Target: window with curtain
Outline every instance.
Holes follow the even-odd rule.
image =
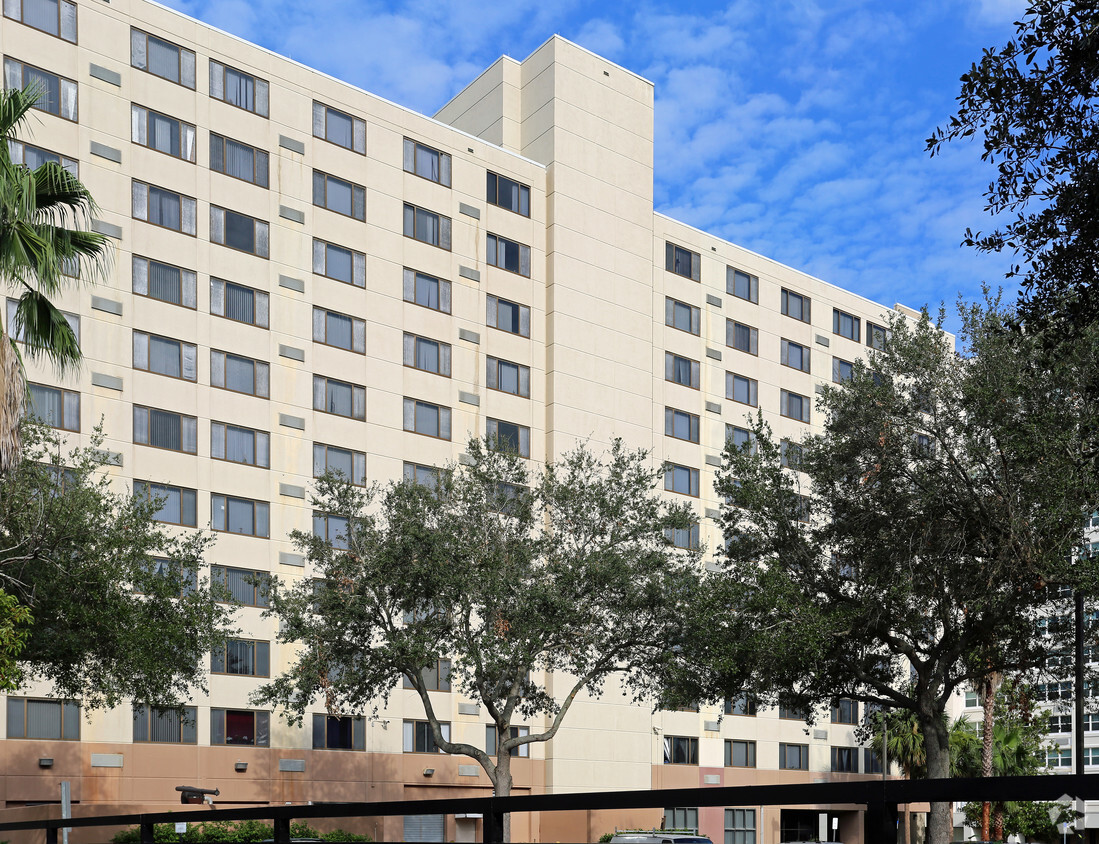
[[[530,276],[530,247],[493,234],[487,234],[486,260],[488,264],[526,277]]]
[[[365,750],[365,720],[359,716],[344,716],[315,713],[312,720],[313,726],[312,749],[345,750]]]
[[[692,468],[675,464],[668,464],[665,474],[664,489],[668,491],[696,497],[699,495],[699,470]]]
[[[43,164],[49,162],[55,163],[60,165],[74,176],[79,177],[79,164],[76,160],[21,141],[9,140],[8,144],[10,156],[13,164],[21,164],[31,170],[35,170]],[[66,274],[74,277],[78,276],[78,272],[66,272]]]
[[[451,219],[426,209],[417,207],[410,204],[404,204],[404,236],[448,250],[451,250]]]
[[[834,308],[833,315],[833,333],[858,342],[861,336],[861,323],[860,318]]]
[[[449,408],[405,397],[404,401],[403,426],[405,431],[413,432],[427,436],[436,437],[447,440],[451,440],[451,412]]]
[[[664,736],[664,764],[683,764],[698,765],[698,739],[694,737]]]
[[[493,448],[517,454],[522,457],[530,458],[530,431],[529,427],[516,424],[497,419],[489,418],[486,422],[486,434]]]
[[[313,204],[361,221],[365,221],[365,191],[364,187],[319,171],[313,170]]]
[[[781,312],[790,317],[806,323],[810,323],[811,303],[809,297],[782,288],[781,295]]]
[[[699,254],[677,245],[666,240],[666,253],[665,270],[696,281],[700,281],[700,264],[701,258]]]
[[[217,278],[210,277],[210,314],[267,329],[269,321],[269,294],[246,286]]]
[[[193,309],[197,308],[197,296],[196,273],[178,267],[135,255],[132,260],[132,290],[136,294]]]
[[[265,538],[269,537],[269,504],[264,502],[213,493],[211,493],[211,528],[216,531],[222,531],[242,535],[247,535]]]
[[[197,707],[184,707],[180,710],[163,708],[135,703],[133,714],[133,742],[138,743],[154,743],[197,744]]]
[[[356,485],[362,486],[366,484],[366,464],[365,453],[323,444],[314,443],[313,477],[321,477],[327,472],[339,473],[347,480]]]
[[[758,278],[745,272],[731,267],[727,267],[727,293],[741,299],[754,303],[758,303]]]
[[[10,88],[23,88],[35,86],[41,94],[32,107],[72,121],[77,121],[77,108],[78,90],[76,82],[11,58],[4,58],[5,87]]]
[[[216,350],[211,350],[211,386],[264,398],[269,398],[269,381],[270,367],[268,363]]]
[[[210,714],[211,722],[211,745],[236,745],[266,747],[270,747],[270,713],[265,711],[240,710],[217,708],[211,708]]]
[[[211,653],[211,673],[267,677],[270,673],[270,642],[238,639],[227,639],[223,646],[215,647]]]
[[[211,421],[211,457],[214,459],[268,468],[270,461],[270,434],[264,432],[216,421]]]
[[[724,766],[729,767],[756,767],[756,742],[743,740],[725,740],[725,753]]]
[[[181,196],[176,193],[150,186],[148,190],[149,209],[147,222],[177,231],[182,229],[181,204]]]
[[[435,310],[450,313],[451,307],[451,287],[450,282],[406,268],[404,272],[403,295],[404,301]]]
[[[487,360],[486,382],[489,389],[493,389],[527,398],[530,396],[530,370],[527,366],[489,356]]]
[[[666,302],[665,325],[698,336],[700,332],[700,319],[701,313],[699,308],[666,296]]]
[[[210,137],[210,169],[265,188],[269,179],[269,157],[268,152],[211,132]]]
[[[780,361],[782,364],[804,372],[810,372],[810,351],[808,347],[785,339],[781,339]]]
[[[77,17],[76,4],[65,0],[10,0],[3,5],[3,16],[19,21],[29,26],[73,43],[77,43]]]
[[[48,700],[8,696],[7,702],[7,738],[14,739],[66,740],[78,741],[80,737],[80,711],[78,702],[67,700]]]
[[[524,216],[530,217],[530,187],[516,181],[489,171],[487,175],[487,201],[492,204]]]
[[[366,153],[366,130],[365,121],[314,100],[313,107],[313,135],[361,154]]]
[[[404,138],[403,166],[405,171],[448,187],[451,183],[451,156],[448,154],[408,138]]]
[[[314,376],[314,409],[325,412],[361,420],[365,419],[365,387],[322,376]]]
[[[74,391],[65,390],[28,382],[29,400],[28,412],[51,427],[63,430],[76,432],[80,431],[80,394]]]
[[[510,333],[526,337],[530,337],[530,311],[529,307],[491,295],[486,296],[487,306],[486,325]]]
[[[758,355],[758,329],[732,320],[727,320],[726,344],[734,349],[754,355]]]
[[[264,117],[268,117],[269,101],[269,82],[245,72],[211,59],[209,63],[210,78],[209,91],[211,97]]]
[[[270,580],[270,575],[262,571],[215,565],[211,567],[211,579],[213,583],[223,586],[233,600],[245,606],[266,608],[269,604],[268,596]]]
[[[700,363],[696,361],[666,352],[665,359],[665,376],[666,380],[689,387],[696,390],[700,388]]]
[[[348,549],[348,527],[349,523],[347,518],[330,514],[314,513],[313,518],[313,532],[315,536],[325,541],[334,548],[344,550]]]

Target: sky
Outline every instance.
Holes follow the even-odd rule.
[[[984,282],[1013,300],[1018,288],[1004,277],[1011,255],[981,255],[959,244],[966,228],[989,229],[982,193],[994,175],[978,142],[954,142],[933,159],[926,151],[926,139],[953,114],[961,76],[986,48],[1005,43],[1025,5],[1021,0],[762,0],[594,3],[578,0],[166,0],[167,5],[422,113],[432,114],[502,54],[521,60],[556,33],[652,81],[655,86],[655,200],[658,211],[886,305],[953,309],[957,297],[979,298]]]

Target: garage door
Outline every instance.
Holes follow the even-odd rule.
[[[444,842],[445,815],[440,814],[436,815],[404,815],[404,832],[403,841],[408,842]]]

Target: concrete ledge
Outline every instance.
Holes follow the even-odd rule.
[[[91,230],[98,233],[118,240],[122,239],[122,227],[96,219],[92,219],[90,223]]]
[[[122,157],[121,151],[112,147],[94,141],[90,141],[90,150],[91,154],[117,163],[121,163]]]
[[[479,345],[480,339],[479,333],[466,329],[460,328],[458,333],[460,340],[464,340]]]
[[[91,301],[91,308],[119,316],[123,315],[123,306],[121,302],[93,295]]]
[[[303,555],[285,552],[279,552],[279,564],[299,567],[304,567],[305,559]]]
[[[305,215],[304,212],[287,206],[280,205],[279,210],[279,217],[299,223],[304,223],[305,219]]]
[[[282,287],[293,290],[300,293],[304,293],[305,287],[305,283],[303,280],[283,275],[279,275],[279,286]]]
[[[124,385],[123,378],[103,373],[91,372],[91,383],[96,386],[118,391],[122,391]]]
[[[121,87],[122,78],[120,73],[111,70],[93,63],[89,64],[89,74],[94,78],[99,79],[117,87]]]
[[[279,146],[286,149],[299,154],[305,154],[305,143],[281,134],[279,136]]]
[[[480,406],[480,397],[476,394],[463,391],[459,391],[459,402],[475,406]]]
[[[303,430],[305,429],[305,418],[279,413],[279,422],[280,426]]]
[[[480,272],[474,269],[459,265],[459,276],[463,277],[476,282],[480,282]]]
[[[481,214],[479,209],[465,203],[459,203],[459,213],[475,219],[480,219]]]
[[[305,350],[286,345],[280,344],[278,351],[280,356],[286,358],[301,362],[305,362]]]

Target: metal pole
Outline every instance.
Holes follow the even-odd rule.
[[[1074,591],[1075,605],[1075,640],[1074,715],[1074,770],[1077,775],[1083,775],[1085,771],[1084,764],[1084,725],[1083,721],[1084,699],[1084,604],[1082,592],[1078,589]]]
[[[61,793],[61,815],[63,819],[71,819],[71,790],[70,781],[63,781],[60,783]],[[68,844],[71,827],[62,827],[62,844]]]

